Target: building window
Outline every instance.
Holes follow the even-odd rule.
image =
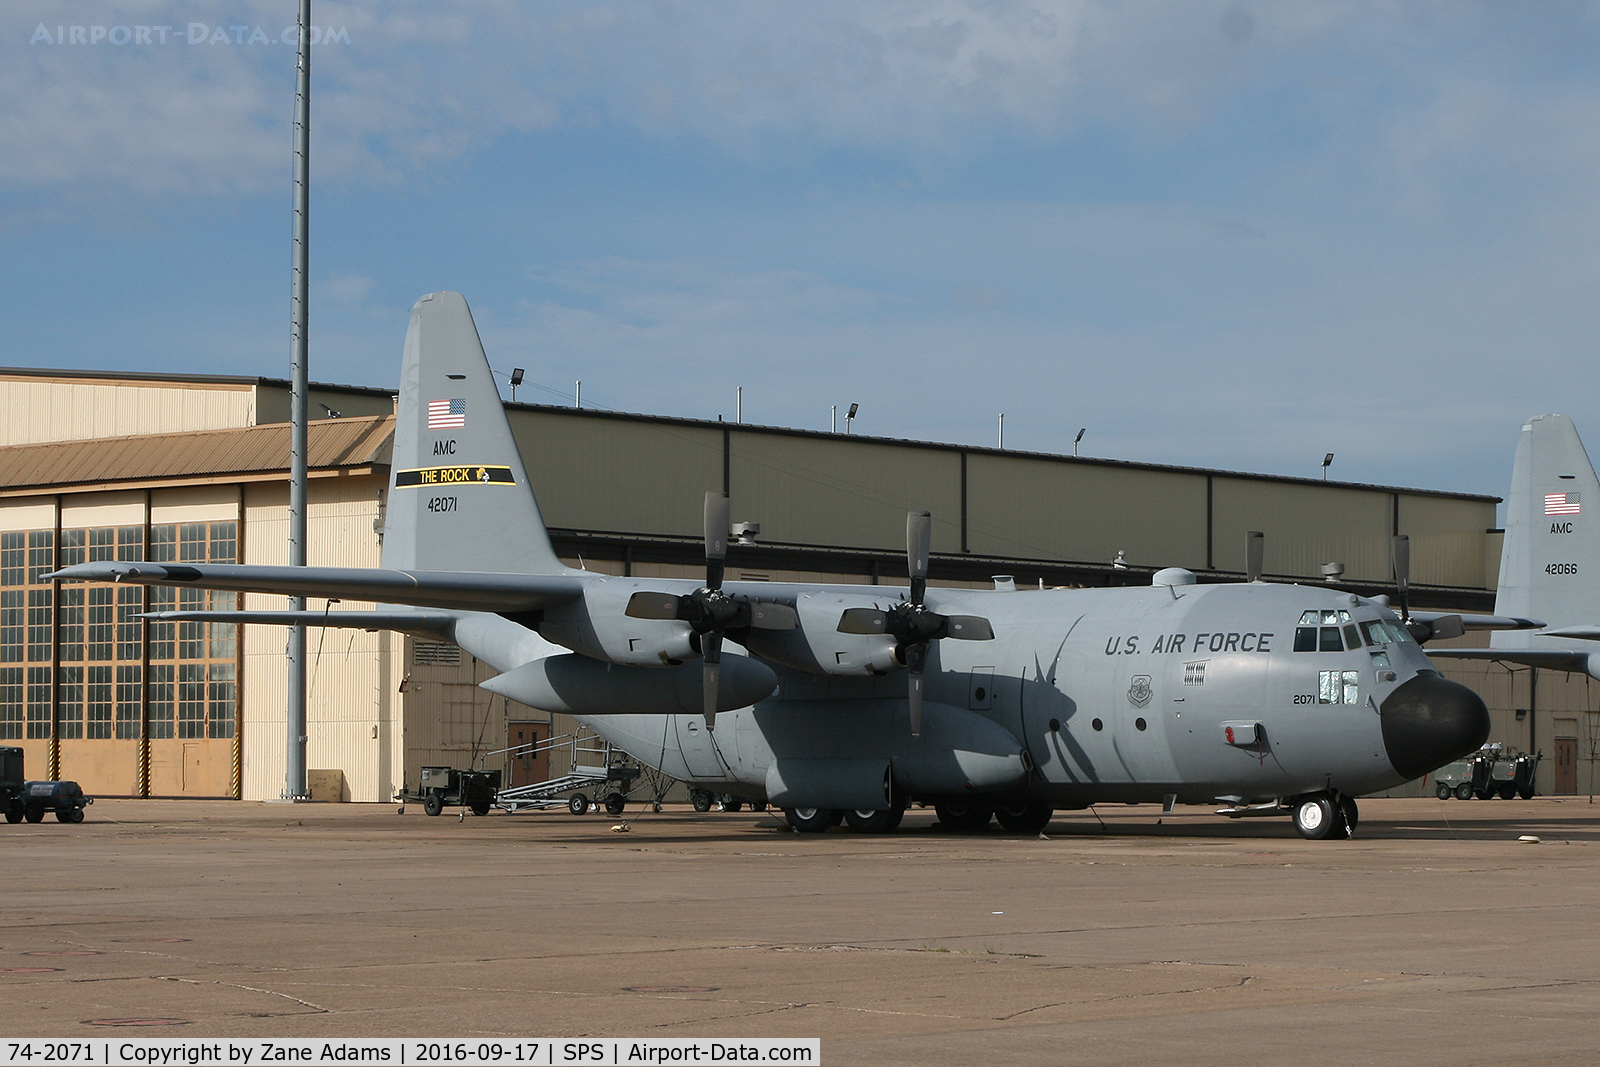
[[[62,567],[90,561],[237,562],[237,521],[152,525],[107,526],[0,533],[0,663],[18,666],[0,668],[0,738],[48,739],[56,730],[62,739],[139,739],[143,727],[146,684],[149,688],[149,736],[153,739],[235,737],[237,716],[237,624],[199,622],[146,624],[139,616],[146,611],[235,609],[237,594],[107,583],[64,584],[58,590],[42,576]]]
[[[26,734],[28,739],[43,739],[51,737],[51,669],[47,666],[29,666],[27,670],[27,683]]]
[[[170,664],[152,664],[149,669],[148,696],[149,718],[149,738],[154,739],[172,739],[174,735],[176,697],[175,690],[175,668]]]
[[[108,665],[90,665],[86,669],[85,714],[85,737],[92,739],[110,739],[113,735],[113,668]]]
[[[23,738],[24,708],[24,690],[23,681],[24,667],[2,667],[0,671],[0,739],[14,740]]]
[[[84,735],[84,668],[80,666],[64,667],[59,668],[58,679],[59,736],[63,739],[82,739]]]
[[[142,696],[141,666],[120,664],[116,668],[116,738],[125,739],[139,739]]]

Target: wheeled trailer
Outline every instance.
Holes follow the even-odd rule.
[[[501,779],[500,770],[463,770],[447,767],[423,767],[420,772],[419,787],[413,791],[404,787],[396,793],[394,799],[400,801],[399,813],[403,814],[407,802],[419,802],[428,816],[438,816],[446,806],[464,806],[478,815],[486,815],[494,803]]]
[[[31,823],[41,822],[47,814],[54,813],[59,821],[65,823],[81,823],[84,819],[84,808],[93,802],[93,798],[85,796],[78,783],[70,781],[26,781],[23,777],[23,749],[16,747],[2,747],[0,751],[0,808],[7,822],[14,824],[26,820]]]

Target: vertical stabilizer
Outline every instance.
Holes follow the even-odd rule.
[[[408,570],[558,573],[565,568],[553,551],[466,301],[458,292],[439,292],[422,296],[414,305],[406,338],[382,551],[383,567]]]
[[[1551,627],[1594,623],[1600,616],[1596,592],[1600,582],[1600,484],[1572,421],[1564,415],[1544,415],[1530,420],[1523,427],[1515,459],[1495,610],[1496,614],[1540,619]],[[1497,632],[1493,646],[1504,648],[1548,647],[1550,639],[1539,639],[1529,631]]]

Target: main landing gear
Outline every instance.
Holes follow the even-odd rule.
[[[1290,804],[1295,830],[1307,840],[1346,839],[1353,837],[1359,816],[1355,799],[1333,791],[1304,794],[1294,799]]]

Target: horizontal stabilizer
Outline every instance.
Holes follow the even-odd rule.
[[[569,575],[497,574],[470,572],[412,572],[384,569],[274,566],[223,564],[167,564],[104,561],[74,565],[47,576],[53,579],[164,585],[197,585],[212,589],[399,604],[470,611],[521,612],[556,606],[582,596],[581,580]]]
[[[1561,627],[1544,631],[1541,636],[1558,637],[1587,640],[1600,640],[1600,627],[1592,624]]]

